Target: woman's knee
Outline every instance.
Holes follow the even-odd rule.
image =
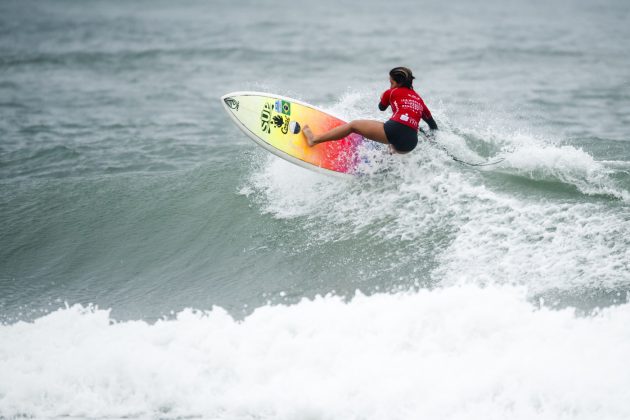
[[[366,120],[353,120],[349,123],[350,131],[353,133],[364,135],[367,130],[366,124]]]

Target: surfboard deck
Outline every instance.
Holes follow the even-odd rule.
[[[359,150],[366,141],[363,137],[357,134],[352,134],[340,140],[319,144],[310,148],[302,131],[303,125],[308,125],[314,133],[322,133],[346,123],[341,119],[305,102],[283,96],[262,92],[240,91],[227,94],[221,97],[223,106],[237,126],[255,142],[270,152],[286,160],[305,168],[328,174],[349,177],[356,175],[361,161]]]

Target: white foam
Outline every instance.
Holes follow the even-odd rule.
[[[620,185],[611,177],[621,165],[610,165],[603,161],[597,161],[584,150],[568,145],[561,145],[561,139],[532,132],[532,127],[528,130],[502,120],[498,116],[475,113],[474,118],[466,127],[450,122],[446,115],[442,117],[446,122],[447,130],[440,133],[440,143],[447,147],[452,153],[462,159],[476,162],[485,160],[471,150],[465,139],[488,146],[499,153],[491,158],[505,158],[501,164],[488,169],[496,169],[539,181],[559,182],[574,186],[582,193],[588,195],[607,195],[630,203],[630,192],[625,185]]]
[[[439,266],[433,273],[434,278],[446,283],[473,281],[479,284],[497,282],[527,285],[531,294],[548,290],[613,289],[628,286],[628,276],[630,272],[630,238],[626,235],[630,228],[630,223],[621,215],[595,204],[535,204],[488,194],[489,202],[472,207],[473,218],[462,222],[453,241],[439,257]]]
[[[272,155],[257,156],[265,161],[261,169],[250,176],[249,182],[242,187],[240,192],[249,195],[258,200],[265,212],[274,214],[277,218],[290,218],[308,215],[320,200],[326,200],[342,187],[343,180],[328,177],[300,167]],[[259,191],[264,191],[265,195],[255,194]]]
[[[572,310],[537,309],[525,299],[524,290],[508,287],[481,288],[467,285],[414,293],[359,295],[347,303],[337,297],[324,297],[290,306],[264,306],[239,323],[218,307],[209,312],[182,311],[174,320],[162,320],[152,325],[141,321],[113,322],[108,311],[76,306],[54,312],[33,322],[0,326],[0,416],[69,417],[153,417],[168,418],[195,417],[225,419],[398,419],[421,418],[460,419],[629,419],[628,394],[630,378],[626,355],[630,354],[630,304],[608,308],[590,317],[577,317]]]
[[[553,289],[569,289],[577,286],[610,289],[627,285],[630,272],[630,222],[623,214],[599,203],[530,202],[494,192],[482,185],[472,185],[467,173],[444,169],[445,163],[435,159],[430,153],[440,153],[426,146],[424,150],[391,164],[391,171],[384,177],[342,183],[281,163],[269,164],[259,185],[262,208],[278,217],[302,217],[304,227],[312,237],[327,240],[338,240],[363,235],[378,240],[394,240],[397,248],[404,247],[411,257],[421,259],[427,257],[420,250],[427,248],[436,253],[438,265],[431,276],[434,281],[450,284],[466,279],[482,284],[493,283],[527,284],[532,293]],[[434,230],[441,231],[442,242],[425,245],[426,237],[434,238]],[[296,176],[300,170],[305,179]],[[288,177],[289,171],[297,171]]]

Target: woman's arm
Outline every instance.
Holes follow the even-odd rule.
[[[437,124],[433,118],[431,117],[425,119],[423,115],[423,119],[428,125],[431,130],[437,130],[438,128]]]
[[[433,130],[437,130],[438,128],[437,124],[433,118],[431,113],[427,106],[426,105],[422,99],[423,110],[422,115],[422,119],[428,124],[430,129]]]
[[[382,94],[378,106],[380,111],[384,111],[388,108],[392,89],[389,89]]]

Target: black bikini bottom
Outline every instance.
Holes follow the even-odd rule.
[[[416,130],[408,126],[392,120],[389,120],[384,123],[384,129],[388,142],[399,152],[410,152],[417,146],[418,140],[418,135]]]

